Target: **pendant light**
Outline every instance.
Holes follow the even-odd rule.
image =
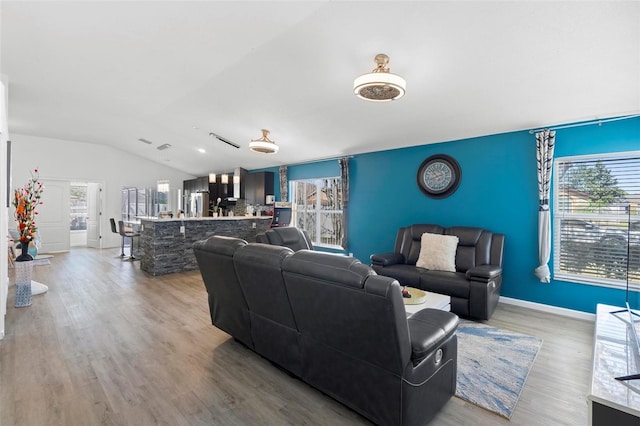
[[[395,100],[400,98],[405,94],[406,88],[406,83],[405,79],[398,75],[390,73],[388,65],[389,61],[389,57],[384,54],[378,54],[375,58],[376,67],[370,73],[362,75],[355,79],[354,84],[354,92],[359,98],[370,101],[377,102],[385,102]]]
[[[249,150],[256,152],[270,154],[277,153],[279,149],[278,145],[274,141],[269,139],[269,130],[262,129],[262,137],[257,139],[252,139],[249,145]]]

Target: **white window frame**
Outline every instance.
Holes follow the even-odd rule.
[[[344,210],[339,208],[329,209],[322,209],[322,196],[316,196],[315,211],[315,230],[307,230],[314,246],[332,249],[342,249],[341,243],[343,235],[339,235],[335,238],[338,240],[336,244],[329,244],[322,241],[322,223],[321,216],[329,214],[338,215],[342,216],[341,221],[344,221]],[[301,182],[308,183],[314,183],[316,186],[316,193],[320,194],[323,186],[321,181],[328,180],[333,180],[342,185],[340,176],[329,176],[327,177],[292,180],[289,181],[289,191],[292,208],[292,218],[291,222],[292,226],[305,229],[299,225],[298,214],[298,205],[296,201],[296,184]],[[342,227],[342,232],[344,232],[344,223]]]
[[[560,232],[562,219],[569,219],[583,220],[588,222],[609,221],[627,222],[629,217],[627,214],[578,213],[561,211],[561,205],[566,202],[560,195],[560,165],[567,162],[592,161],[603,160],[603,161],[620,159],[635,158],[640,157],[640,151],[585,155],[558,157],[554,160],[553,185],[553,260],[554,280],[564,281],[625,290],[627,286],[627,280],[626,273],[624,279],[609,278],[601,276],[590,276],[577,273],[572,273],[560,270],[561,237]],[[640,221],[640,205],[631,208],[631,222]],[[628,280],[629,290],[640,291],[640,281],[632,278]],[[629,238],[629,232],[625,238]]]

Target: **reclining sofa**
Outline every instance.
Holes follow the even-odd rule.
[[[260,355],[376,423],[383,425],[423,425],[430,421],[455,392],[457,365],[457,335],[458,317],[452,313],[433,309],[425,309],[406,317],[400,286],[395,279],[379,276],[368,266],[353,258],[308,250],[294,252],[286,247],[246,242],[236,238],[213,236],[194,244],[194,250],[208,295],[212,323]]]
[[[502,266],[504,243],[504,235],[491,232],[480,228],[459,226],[447,228],[433,224],[416,224],[398,229],[393,253],[374,254],[370,256],[372,267],[378,274],[394,278],[402,285],[421,289],[426,291],[449,295],[451,299],[451,311],[460,316],[478,320],[488,320],[494,311],[499,299],[502,280]],[[459,240],[455,254],[455,272],[425,269],[416,265],[421,251],[421,237],[425,233],[457,236]]]
[[[313,244],[307,232],[304,230],[294,227],[279,227],[270,229],[262,233],[257,234],[256,239],[257,243],[262,243],[288,247],[295,251],[306,249],[313,250]]]

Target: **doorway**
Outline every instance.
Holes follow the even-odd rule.
[[[41,179],[46,189],[46,201],[40,208],[40,215],[39,230],[41,245],[38,252],[44,253],[69,251],[73,247],[86,247],[101,248],[102,184],[97,182],[89,182]]]
[[[70,182],[70,247],[84,247],[101,248],[101,235],[100,228],[101,206],[101,184],[93,182]]]

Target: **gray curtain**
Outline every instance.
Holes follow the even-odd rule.
[[[537,146],[537,166],[539,197],[538,219],[539,247],[539,265],[535,270],[536,277],[542,282],[549,283],[551,279],[550,270],[548,264],[550,258],[551,246],[550,221],[550,206],[549,201],[555,138],[555,131],[550,131],[546,129],[535,134]]]
[[[342,219],[343,237],[341,245],[344,250],[348,252],[348,229],[347,225],[348,221],[348,207],[350,191],[349,186],[349,157],[344,157],[338,160],[340,165],[341,172],[342,188],[342,211],[343,209]]]
[[[288,202],[288,180],[287,171],[288,169],[286,165],[284,166],[280,166],[279,169],[280,196],[280,201],[284,202]]]

